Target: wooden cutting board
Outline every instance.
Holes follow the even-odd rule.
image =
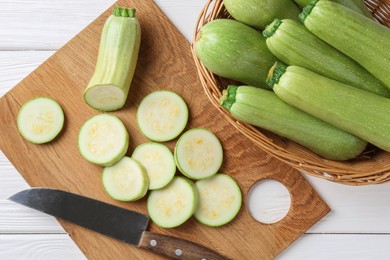
[[[138,64],[127,102],[124,108],[115,113],[125,124],[131,137],[128,155],[130,155],[136,146],[149,140],[142,136],[136,122],[135,113],[140,101],[146,94],[159,89],[168,89],[179,93],[186,101],[190,110],[190,119],[187,129],[197,127],[206,127],[213,131],[219,138],[223,144],[225,155],[221,171],[232,175],[241,187],[244,197],[242,209],[234,221],[222,227],[216,228],[204,226],[191,219],[182,226],[172,229],[162,229],[151,223],[150,230],[156,232],[184,238],[212,248],[228,258],[235,259],[271,259],[277,255],[325,215],[329,212],[329,208],[299,173],[260,150],[228,123],[210,103],[203,92],[190,51],[190,45],[152,0],[130,1],[118,1],[121,6],[135,7],[142,27],[142,41]],[[93,73],[97,55],[101,30],[112,9],[109,9],[4,96],[0,100],[0,148],[32,187],[48,187],[70,191],[123,207],[146,213],[145,199],[132,203],[125,203],[112,200],[104,191],[101,182],[101,167],[93,165],[82,158],[77,147],[78,130],[87,119],[99,112],[90,108],[83,102],[82,93]],[[24,140],[17,131],[16,118],[19,109],[27,100],[39,96],[48,96],[57,100],[63,108],[66,116],[66,122],[62,133],[51,144],[35,145]],[[267,225],[257,222],[250,215],[246,204],[248,191],[256,182],[266,178],[276,179],[286,185],[292,196],[292,205],[288,215],[277,224]],[[162,259],[159,256],[60,220],[60,222],[85,255],[90,259]],[[166,143],[172,150],[176,140]]]

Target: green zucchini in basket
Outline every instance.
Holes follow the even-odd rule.
[[[336,160],[346,160],[354,158],[362,152],[366,147],[367,143],[359,138],[352,135],[287,104],[277,97],[274,92],[250,86],[241,86],[239,87],[231,85],[225,90],[221,100],[221,105],[231,113],[235,118],[249,124],[257,126],[289,139],[305,147],[319,155],[327,159]]]
[[[390,92],[384,84],[356,62],[347,56],[320,39],[311,33],[301,24],[293,20],[287,19],[282,20],[276,19],[262,32],[266,38],[266,42],[269,49],[275,56],[283,62],[289,65],[295,65],[303,67],[322,75],[352,86],[386,97],[390,97]]]
[[[124,105],[127,98],[131,82],[134,74],[139,52],[141,37],[141,30],[140,25],[135,16],[136,9],[130,8],[126,8],[114,7],[113,13],[106,21],[104,25],[100,41],[99,51],[95,71],[89,83],[84,92],[84,99],[87,104],[93,108],[103,111],[111,111],[119,109]]]
[[[300,16],[301,20],[308,29],[314,34],[353,59],[361,65],[386,85],[390,90],[390,29],[374,21],[356,13],[341,5],[330,1],[321,1],[315,0],[304,9]]]
[[[372,19],[372,16],[370,12],[365,4],[363,0],[327,0],[329,1],[333,1],[337,3],[341,4],[351,9],[352,10]],[[303,7],[309,4],[312,0],[293,0],[302,7]]]
[[[224,0],[224,5],[229,13],[238,21],[258,29],[262,29],[276,18],[282,19],[287,18],[294,19],[298,20],[298,16],[301,11],[295,4],[292,0]]]
[[[197,56],[204,66],[216,75],[237,81],[246,84],[258,87],[269,88],[265,82],[267,77],[268,71],[276,59],[267,48],[264,37],[256,30],[248,26],[234,20],[226,19],[218,19],[210,22],[203,26],[198,33],[194,43],[194,49]]]
[[[390,151],[390,99],[379,96],[371,93],[339,82],[322,76],[304,68],[296,66],[287,66],[279,63],[271,69],[269,82],[277,96],[287,103],[307,113],[361,138],[386,151]]]

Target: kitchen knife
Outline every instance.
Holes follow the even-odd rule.
[[[221,260],[226,258],[207,248],[195,243],[182,239],[146,231],[150,217],[146,215],[112,205],[79,195],[59,190],[44,188],[32,188],[17,193],[10,197],[9,200],[62,219],[69,221],[78,225],[131,244],[136,246],[173,259]]]

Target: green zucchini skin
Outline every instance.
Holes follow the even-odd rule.
[[[373,18],[371,14],[368,9],[363,0],[329,0],[327,1],[332,1],[338,3],[347,7],[354,11],[364,15],[367,17],[372,19]],[[304,7],[312,1],[313,0],[294,0],[296,3],[302,7]]]
[[[361,153],[365,148],[367,144],[366,142],[319,119],[318,119],[287,104],[277,97],[274,92],[249,86],[229,86],[221,100],[222,106],[228,110],[234,117],[242,121],[262,128],[289,139],[307,148],[317,154],[327,159],[336,160],[347,160],[355,157]]]
[[[390,151],[390,99],[386,98],[352,87],[322,76],[304,68],[296,66],[289,66],[286,70],[276,82],[273,89],[277,96],[287,103],[293,106],[333,125],[365,140],[386,151]]]
[[[194,44],[195,53],[204,66],[216,75],[237,81],[246,84],[269,89],[265,82],[267,77],[268,71],[276,59],[267,48],[264,37],[256,30],[248,26],[234,20],[226,19],[218,19],[208,23],[202,27]]]
[[[298,16],[301,11],[294,3],[292,0],[223,0],[224,4],[229,13],[238,21],[258,29],[262,29],[276,18],[282,19],[287,18],[294,19],[298,20]]]
[[[119,109],[124,105],[128,94],[135,70],[137,62],[141,39],[141,27],[135,15],[135,9],[131,9],[115,7],[112,15],[106,21],[104,25],[101,37],[97,61],[94,73],[84,92],[84,99],[87,104],[96,109],[104,111],[111,111]],[[96,87],[108,85],[119,88],[123,93],[124,98],[120,104],[113,106],[108,104],[107,108],[103,105],[97,108],[87,97],[87,92]]]
[[[384,84],[356,62],[347,56],[320,39],[308,31],[304,26],[297,22],[288,19],[276,20],[266,28],[263,34],[267,38],[266,43],[270,51],[279,59],[283,62],[289,65],[295,65],[303,67],[322,75],[352,86],[386,97],[390,97],[390,92]]]
[[[334,47],[352,58],[380,80],[390,89],[390,29],[376,22],[356,13],[341,5],[330,1],[318,1],[308,6],[300,16],[306,27],[314,34]]]

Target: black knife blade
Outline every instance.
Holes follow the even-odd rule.
[[[59,190],[44,188],[33,188],[18,192],[9,198],[9,200],[45,213],[68,221],[102,234],[137,246],[174,259],[226,259],[210,249],[186,240],[146,231],[150,218],[146,215],[83,196]]]
[[[58,190],[43,188],[34,188],[21,191],[10,197],[9,200],[48,214],[71,222],[97,232],[135,245],[139,244],[143,232],[148,227],[149,217],[143,214],[128,210],[82,196]],[[126,227],[132,227],[127,229]]]

